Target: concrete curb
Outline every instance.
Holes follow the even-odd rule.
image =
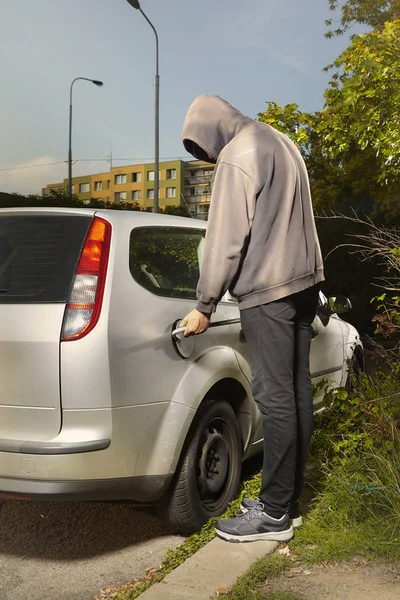
[[[215,593],[218,588],[229,588],[235,583],[238,577],[246,572],[256,560],[272,552],[279,543],[275,542],[261,541],[235,544],[224,541],[219,538],[215,538],[204,547],[165,577],[163,581],[152,586],[140,596],[140,600],[209,600]]]

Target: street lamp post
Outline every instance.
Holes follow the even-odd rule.
[[[139,0],[127,0],[128,3],[134,8],[140,11],[153,30],[156,38],[156,64],[155,87],[155,162],[154,185],[154,207],[153,209],[154,213],[158,213],[159,199],[159,87],[160,83],[159,72],[159,43],[157,31],[147,16],[141,8]]]
[[[76,77],[72,82],[70,88],[70,94],[69,117],[69,138],[68,161],[68,194],[71,199],[72,197],[72,92],[74,83],[78,80],[83,80],[88,81],[92,83],[97,86],[103,86],[103,81],[95,80],[83,77]]]

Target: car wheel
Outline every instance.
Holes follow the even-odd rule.
[[[356,382],[358,380],[362,369],[361,365],[359,360],[354,353],[351,359],[353,376]],[[354,382],[351,373],[348,373],[345,388],[349,395],[353,393],[354,389]]]
[[[242,452],[241,437],[237,420],[233,409],[228,402],[221,400],[207,400],[201,406],[189,433],[175,477],[167,499],[167,505],[162,510],[163,515],[176,532],[191,533],[197,531],[212,517],[217,517],[225,511],[228,505],[237,495],[240,483]]]

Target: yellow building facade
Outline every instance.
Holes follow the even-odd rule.
[[[106,202],[125,202],[138,203],[143,210],[152,210],[154,203],[154,164],[145,164],[129,165],[114,167],[109,172],[76,177],[73,178],[73,195],[84,202],[88,202],[92,199],[96,199]],[[159,206],[162,210],[168,206],[185,206],[192,216],[199,218],[207,218],[211,196],[211,180],[215,166],[198,160],[185,162],[180,160],[160,162],[159,179]],[[68,180],[64,179],[64,183],[50,184],[42,189],[42,197],[54,191],[68,191]]]

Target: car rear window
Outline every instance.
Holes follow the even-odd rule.
[[[205,230],[192,228],[178,227],[155,227],[142,227],[134,229],[131,234],[129,264],[131,273],[136,282],[149,291],[160,296],[192,299],[196,299],[196,289],[200,273],[201,258],[205,234]]]
[[[0,216],[0,304],[13,303],[66,302],[81,248],[92,217],[82,216],[36,216],[19,215],[17,216]]]

